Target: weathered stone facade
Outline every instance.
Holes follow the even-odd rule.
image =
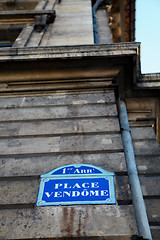
[[[100,43],[107,43],[95,45],[94,40],[92,17],[92,2],[88,0],[39,1],[30,1],[33,10],[32,15],[27,24],[25,18],[16,19],[12,21],[19,21],[23,29],[10,48],[0,48],[0,181],[0,191],[1,195],[0,206],[0,219],[1,224],[0,239],[122,239],[139,239],[127,170],[119,121],[119,99],[124,99],[126,102],[138,172],[153,240],[158,240],[160,228],[159,198],[160,192],[159,182],[160,174],[159,162],[160,158],[160,147],[158,141],[160,137],[160,119],[159,74],[147,75],[140,75],[140,43],[126,43],[108,44],[115,40],[114,33],[112,37],[108,19],[112,13],[121,14],[121,25],[116,21],[114,30],[121,28],[122,35],[119,40],[133,38],[133,30],[129,29],[131,18],[126,17],[129,12],[133,12],[133,1],[129,1],[129,6],[124,0],[122,6],[113,5],[110,12],[103,3],[99,7],[97,13],[97,23]],[[44,174],[64,165],[77,163],[94,165],[115,173],[116,205],[82,205],[37,207],[36,203],[38,192],[40,175]],[[42,24],[46,17],[37,19],[38,11],[56,10],[56,17],[54,22],[45,22],[45,27],[40,31],[36,31],[35,24]],[[8,6],[4,0],[3,10],[12,10],[20,5],[24,12],[26,6],[23,0],[11,1]],[[3,26],[8,24],[6,18]],[[51,13],[43,12],[45,16]]]

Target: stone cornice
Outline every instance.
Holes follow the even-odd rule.
[[[51,47],[27,48],[1,48],[0,51],[0,61],[7,60],[13,60],[11,59],[18,60],[40,59],[59,58],[67,58],[93,56],[116,56],[133,55],[137,55],[137,57],[140,53],[140,43],[120,43],[118,44],[107,44],[91,45],[69,46],[65,46],[61,47],[59,46],[55,47]]]
[[[147,81],[149,74],[142,75],[140,68],[140,61],[141,47],[140,43],[120,43],[116,44],[108,44],[90,45],[68,46],[49,47],[29,48],[0,48],[0,65],[5,63],[11,65],[15,63],[21,63],[25,62],[25,67],[27,63],[34,62],[38,63],[38,61],[44,62],[44,66],[46,61],[54,61],[59,62],[62,60],[66,61],[73,60],[77,61],[78,60],[83,62],[84,59],[91,59],[95,60],[94,62],[94,66],[91,66],[96,68],[96,62],[99,58],[102,61],[106,59],[110,64],[110,66],[120,66],[124,67],[125,77],[125,82],[127,83],[126,90],[130,88],[130,94],[134,88],[139,91],[142,87],[138,84],[143,81]],[[152,74],[152,82],[154,77],[159,79],[159,74]],[[18,71],[18,64],[15,70]],[[125,63],[128,62],[128,64]]]

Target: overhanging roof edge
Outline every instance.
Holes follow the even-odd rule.
[[[31,60],[36,59],[36,60],[40,59],[59,58],[81,57],[94,56],[107,56],[112,57],[110,56],[137,55],[137,57],[140,53],[140,43],[119,43],[117,44],[110,44],[88,45],[69,46],[49,47],[45,47],[33,48],[35,47],[27,48],[1,48],[0,51],[0,61],[11,60]]]

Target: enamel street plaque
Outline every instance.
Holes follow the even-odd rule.
[[[61,205],[98,204],[116,204],[115,192],[114,181],[114,173],[109,172],[102,169],[98,167],[92,165],[82,164],[75,164],[71,165],[63,166],[41,176],[39,191],[37,201],[37,206]]]

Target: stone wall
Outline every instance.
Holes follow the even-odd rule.
[[[129,187],[123,150],[119,125],[117,109],[113,90],[106,90],[72,93],[62,93],[34,96],[10,97],[1,97],[0,106],[0,127],[1,131],[0,144],[0,157],[1,165],[0,172],[1,178],[0,185],[1,199],[0,203],[1,223],[1,228],[0,239],[54,239],[74,237],[80,239],[89,237],[97,239],[101,237],[104,239],[129,239],[137,234]],[[116,205],[94,205],[35,207],[38,192],[40,175],[48,172],[58,167],[69,164],[74,164],[77,163],[92,164],[109,171],[115,172],[116,188]]]
[[[158,240],[160,235],[160,187],[159,183],[160,179],[160,145],[158,141],[157,137],[159,137],[159,111],[157,111],[159,107],[159,99],[154,98],[142,99],[127,99],[128,114],[130,122],[133,144],[134,148],[137,167],[143,195],[146,207],[149,222],[153,240]],[[155,130],[158,133],[156,138]]]

